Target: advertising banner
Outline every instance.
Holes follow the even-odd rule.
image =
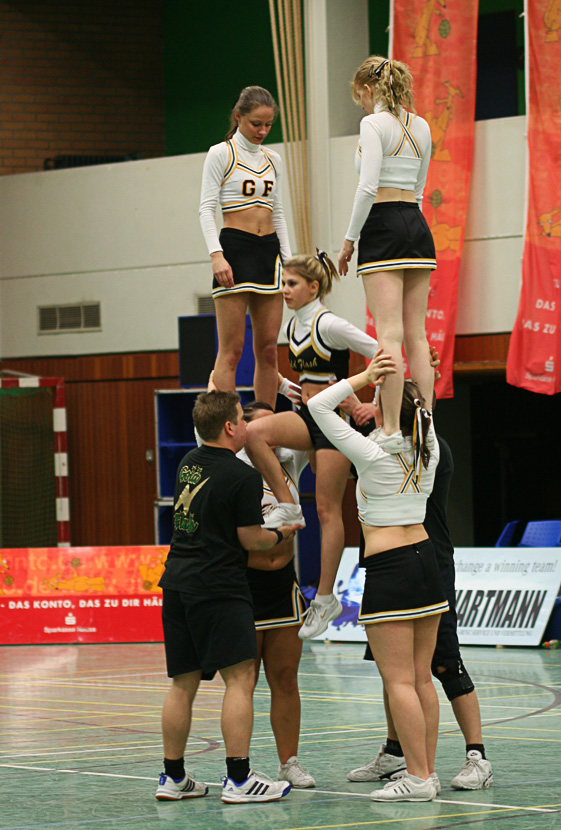
[[[456,580],[456,607],[458,619],[458,635],[461,644],[536,646],[540,644],[561,585],[561,548],[519,548],[459,548],[455,554]]]
[[[558,0],[534,0],[525,4],[526,42],[528,170],[525,240],[522,267],[522,283],[517,316],[510,341],[507,363],[507,381],[511,384],[534,392],[552,395],[561,392],[561,301],[561,179],[559,172],[561,161],[561,106],[559,88],[561,69],[561,9]]]
[[[431,130],[432,148],[431,160],[423,201],[423,212],[432,231],[436,248],[437,270],[432,272],[426,322],[427,339],[439,351],[441,379],[436,382],[436,397],[444,398],[453,396],[452,374],[457,310],[457,284],[464,237],[471,170],[475,107],[476,55],[478,0],[464,0],[460,3],[447,3],[430,0],[393,0],[391,6],[391,57],[407,64],[413,74],[415,105],[418,114],[427,120]],[[372,326],[371,318],[366,322]]]
[[[457,548],[455,554],[456,578],[456,596],[459,640],[461,645],[497,645],[536,646],[540,643],[561,586],[561,548],[494,548]],[[364,627],[357,622],[364,586],[364,569],[358,567],[358,548],[345,548],[339,568],[334,591],[343,605],[343,613],[330,624],[326,632],[314,639],[319,640],[366,642]]]
[[[163,641],[161,618],[162,590],[156,586],[164,569],[168,547],[141,546],[135,547],[16,548],[0,550],[0,645],[33,644],[137,642]]]

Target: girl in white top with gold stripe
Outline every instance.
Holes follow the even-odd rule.
[[[378,339],[385,352],[391,355],[397,366],[397,373],[388,377],[383,389],[384,419],[383,432],[389,435],[398,431],[404,377],[402,350],[403,344],[411,372],[426,400],[432,400],[434,376],[427,358],[429,350],[425,329],[430,273],[436,266],[434,241],[421,209],[431,151],[431,136],[428,122],[414,114],[411,73],[405,64],[371,55],[356,71],[352,89],[353,98],[368,113],[361,123],[359,148],[356,157],[359,179],[350,222],[338,259],[339,274],[346,274],[356,241],[360,236],[357,274],[362,275],[368,306],[374,319]]]
[[[366,370],[323,390],[308,402],[310,412],[320,428],[339,450],[355,464],[358,473],[357,504],[365,542],[364,558],[360,563],[366,570],[365,587],[358,621],[365,625],[368,641],[383,680],[396,730],[405,755],[406,771],[398,778],[370,795],[376,801],[428,801],[435,798],[439,786],[434,767],[438,727],[438,699],[431,679],[431,668],[440,616],[449,609],[433,546],[423,525],[427,500],[432,490],[439,457],[439,448],[430,414],[416,384],[411,381],[405,382],[400,411],[401,434],[389,436],[382,432],[386,411],[375,405],[376,428],[367,439],[337,417],[334,408],[349,395],[373,383],[385,383],[395,371],[395,362],[380,349]]]
[[[231,128],[224,141],[210,148],[204,164],[200,208],[199,212],[201,225],[212,263],[213,285],[218,335],[218,352],[214,369],[215,381],[219,389],[234,391],[236,369],[244,346],[246,313],[248,309],[252,321],[255,368],[254,385],[256,398],[275,406],[277,386],[277,338],[282,318],[281,276],[282,260],[290,258],[291,253],[281,196],[281,160],[277,152],[261,147],[279,110],[271,94],[261,87],[253,86],[243,89],[231,115]],[[220,203],[224,226],[219,235],[216,223],[216,209]]]

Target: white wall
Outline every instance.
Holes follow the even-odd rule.
[[[177,349],[177,316],[196,314],[197,296],[211,293],[211,272],[198,220],[198,204],[203,154],[0,177],[0,354],[4,357],[78,354]],[[458,334],[511,331],[519,296],[523,217],[525,119],[521,117],[476,123],[474,163],[464,258],[460,274]],[[354,157],[357,135],[330,139],[331,219],[329,234],[336,249],[345,234],[356,184]],[[101,333],[37,335],[37,305],[101,301],[102,329]],[[364,296],[360,282],[351,274],[336,287],[328,304],[360,327],[364,322]],[[291,229],[292,223],[288,188],[283,196]],[[284,147],[273,145],[282,155]]]

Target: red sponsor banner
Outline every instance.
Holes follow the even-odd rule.
[[[0,645],[74,643],[149,642],[164,640],[161,621],[162,591],[158,586],[169,548],[159,546],[97,547],[14,549],[0,549]]]
[[[561,99],[559,79],[561,75],[561,3],[557,0],[533,0],[525,3],[526,39],[528,170],[526,225],[522,270],[522,284],[517,316],[511,337],[507,362],[507,381],[511,384],[537,393],[554,394],[561,391],[560,289],[561,275]]]
[[[464,234],[471,171],[475,105],[476,51],[478,8],[478,0],[464,0],[460,3],[445,3],[441,0],[393,0],[391,10],[391,57],[407,64],[413,73],[416,111],[430,123],[433,149],[423,201],[423,211],[434,237],[438,267],[431,276],[426,325],[428,342],[437,348],[441,361],[441,379],[435,384],[438,398],[453,397],[453,361],[457,306],[457,284]]]

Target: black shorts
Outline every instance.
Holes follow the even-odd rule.
[[[252,606],[250,602],[239,599],[217,598],[203,600],[183,593],[164,588],[162,614],[167,671],[169,677],[200,670],[204,680],[211,680],[217,671],[247,660],[257,658],[257,647]]]
[[[357,277],[374,272],[413,268],[434,270],[436,266],[434,241],[428,225],[416,202],[382,202],[374,204],[361,231],[358,249]]]
[[[214,299],[221,296],[246,292],[265,294],[279,294],[282,290],[282,262],[280,254],[280,244],[276,233],[261,236],[232,228],[222,228],[219,238],[225,258],[232,268],[235,286],[231,288],[223,288],[214,277],[212,295]]]
[[[457,632],[457,620],[455,590],[455,571],[454,564],[452,560],[448,565],[440,567],[442,581],[449,605],[449,610],[441,616],[438,631],[434,659],[441,663],[447,660],[461,660],[460,647]]]
[[[306,608],[306,604],[298,583],[293,560],[283,568],[276,570],[264,570],[248,568],[247,572],[249,585],[253,600],[255,626],[258,631],[300,625]]]
[[[363,597],[357,622],[365,625],[380,622],[412,620],[443,613],[448,610],[448,606],[433,546],[428,538],[422,542],[393,549],[365,558],[366,577]]]
[[[323,433],[313,418],[308,408],[304,403],[296,407],[296,412],[303,420],[306,425],[315,450],[326,449],[336,450],[337,449],[328,439]]]

